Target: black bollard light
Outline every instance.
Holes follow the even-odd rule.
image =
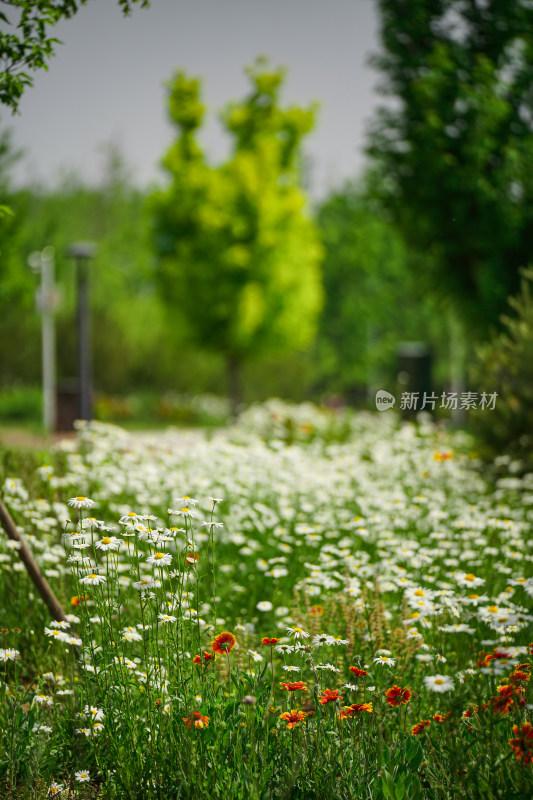
[[[67,248],[66,255],[76,261],[77,273],[77,298],[78,302],[77,313],[78,343],[78,410],[79,418],[85,420],[92,420],[92,388],[90,327],[88,266],[90,261],[96,253],[96,244],[89,242],[79,242],[71,245]]]

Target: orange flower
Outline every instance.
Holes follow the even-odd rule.
[[[402,688],[396,685],[394,685],[385,692],[386,699],[388,704],[394,707],[403,704],[407,704],[413,695],[408,687]]]
[[[193,659],[193,663],[199,664],[203,661],[207,663],[208,662],[216,658],[216,654],[210,653],[208,651],[204,651],[202,655],[196,655]]]
[[[294,691],[303,690],[301,691],[307,690],[307,686],[304,682],[298,681],[300,682],[280,682],[280,686],[290,692]]]
[[[324,610],[322,606],[320,605],[312,605],[310,611],[311,615],[316,616],[321,616],[324,614]]]
[[[186,724],[186,728],[189,729],[194,726],[196,728],[202,729],[209,725],[209,719],[207,716],[203,716],[200,711],[194,711],[189,718],[182,718]]]
[[[429,726],[431,721],[429,720],[424,720],[414,725],[411,730],[412,735],[419,735],[425,728]]]
[[[356,703],[349,706],[345,706],[341,709],[340,716],[342,720],[349,717],[354,717],[361,713],[365,712],[369,713],[373,713],[373,702],[360,704]]]
[[[196,552],[191,552],[186,554],[185,559],[186,563],[188,564],[192,564],[198,562],[199,558],[199,554]]]
[[[359,668],[354,666],[350,666],[349,669],[355,676],[360,677],[367,676],[368,672]]]
[[[279,642],[281,641],[281,639],[272,637],[273,638],[265,637],[261,639],[261,646],[273,646]]]
[[[511,676],[511,683],[522,682],[526,682],[530,680],[531,676],[530,672],[523,670],[519,670],[517,666]]]
[[[214,653],[228,654],[236,644],[236,637],[230,632],[225,631],[217,635],[213,641],[211,646]]]
[[[517,760],[522,762],[526,765],[533,763],[533,726],[528,722],[524,722],[521,726],[514,725],[512,730],[516,738],[509,739],[508,743],[514,752]]]
[[[70,601],[71,605],[77,606],[81,603],[86,602],[84,601],[88,599],[89,595],[83,595],[79,596],[73,596]]]
[[[305,719],[307,715],[305,712],[295,710],[291,710],[293,711],[282,713],[279,718],[287,721],[287,728],[291,729],[301,722],[305,722]]]
[[[319,702],[324,705],[329,703],[334,702],[342,700],[342,696],[338,690],[333,690],[325,689],[322,693],[322,697],[319,698]]]
[[[453,451],[442,451],[438,452],[435,452],[432,458],[436,461],[441,462],[445,461],[454,457]]]
[[[451,711],[446,714],[441,714],[437,713],[433,715],[433,720],[438,723],[442,723],[446,721],[451,715]]]
[[[522,695],[523,690],[520,686],[506,685],[501,685],[497,687],[498,695],[491,698],[491,706],[493,711],[502,714],[509,714],[514,702],[516,702],[519,707],[523,707],[526,702]]]

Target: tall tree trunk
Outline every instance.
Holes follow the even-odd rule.
[[[229,391],[231,406],[231,411],[234,418],[237,416],[239,408],[242,402],[241,373],[241,362],[236,356],[229,356],[227,360],[228,382]]]

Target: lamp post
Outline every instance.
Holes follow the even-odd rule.
[[[30,268],[41,275],[41,286],[37,293],[37,306],[42,316],[42,375],[43,397],[43,423],[45,431],[49,433],[54,429],[56,414],[56,363],[54,313],[57,306],[58,299],[54,284],[54,260],[55,252],[53,247],[47,246],[41,251],[37,251],[30,254],[28,261]]]
[[[66,255],[76,261],[77,273],[77,297],[78,301],[77,314],[78,342],[78,378],[79,406],[78,411],[80,419],[88,420],[92,419],[92,395],[90,331],[89,300],[88,267],[90,261],[96,253],[96,245],[89,242],[79,242],[71,245],[67,248]]]

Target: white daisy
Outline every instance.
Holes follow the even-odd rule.
[[[153,555],[147,558],[147,563],[157,565],[155,566],[161,567],[170,565],[172,561],[172,555],[168,553],[158,552]]]
[[[300,627],[291,627],[287,626],[286,630],[292,637],[296,639],[303,638],[309,638],[310,634]]]
[[[396,665],[396,660],[386,655],[381,655],[373,659],[373,663],[380,664],[383,666],[388,666],[392,667]]]
[[[425,687],[430,690],[441,693],[449,691],[454,688],[454,681],[448,676],[440,675],[438,674],[433,676],[427,676],[423,678]]]
[[[106,582],[106,577],[98,574],[92,573],[80,579],[80,583],[91,585],[98,585],[102,583]]]
[[[113,537],[104,537],[100,540],[95,543],[95,547],[103,551],[112,550],[118,550],[121,544],[121,540],[116,537],[112,536]]]
[[[68,500],[68,505],[77,509],[85,509],[94,507],[97,504],[92,500],[83,496],[78,496]]]

